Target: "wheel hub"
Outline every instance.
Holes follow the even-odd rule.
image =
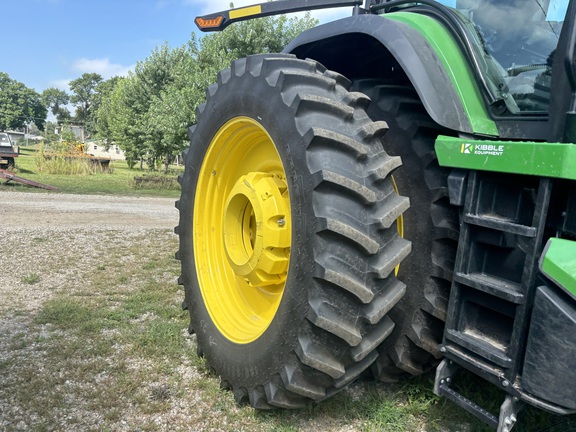
[[[288,214],[289,200],[285,181],[275,174],[260,172],[252,172],[239,178],[228,195],[224,211],[224,227],[223,234],[225,250],[229,265],[237,276],[243,278],[247,284],[253,287],[262,287],[281,284],[285,281],[289,262],[290,230]]]
[[[231,119],[220,127],[209,144],[199,173],[195,196],[193,222],[193,248],[198,281],[203,300],[212,320],[224,337],[235,343],[244,344],[253,342],[265,332],[275,317],[283,297],[289,269],[291,237],[291,219],[289,191],[286,172],[274,141],[263,126],[252,118],[240,116]]]

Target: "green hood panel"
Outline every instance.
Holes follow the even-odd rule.
[[[435,146],[440,166],[519,174],[532,175],[576,180],[576,145],[559,143],[524,142],[469,140],[445,136],[438,136]]]

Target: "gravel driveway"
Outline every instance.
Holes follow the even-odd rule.
[[[36,309],[61,283],[61,278],[68,278],[70,272],[79,278],[83,270],[91,269],[105,245],[108,234],[114,232],[116,238],[119,231],[127,238],[129,233],[161,229],[172,230],[178,220],[178,213],[172,198],[151,198],[39,193],[0,192],[0,238],[5,248],[2,254],[3,269],[0,273],[0,311],[24,309]],[[32,273],[38,274],[49,273],[51,279],[41,284],[22,284],[22,278]],[[52,269],[74,260],[76,264],[55,275]]]
[[[178,213],[174,205],[174,198],[148,198],[93,195],[80,195],[41,193],[0,192],[0,234],[9,231],[27,229],[73,229],[87,227],[94,229],[126,229],[130,230],[146,228],[172,228],[176,225],[178,218]]]
[[[111,247],[127,249],[137,242],[141,244],[153,244],[161,239],[170,242],[170,249],[175,248],[175,237],[171,230],[177,224],[178,214],[172,198],[151,198],[10,192],[0,192],[0,240],[2,245],[0,279],[0,363],[5,365],[30,363],[43,364],[42,352],[35,343],[31,343],[25,348],[16,347],[14,342],[26,335],[33,337],[43,331],[34,324],[33,319],[47,301],[55,296],[65,287],[81,286],[93,273],[101,259],[108,255]],[[0,375],[0,430],[37,430],[39,420],[33,418],[1,388],[8,390],[19,378],[11,372]],[[31,281],[30,277],[37,278],[38,282]]]

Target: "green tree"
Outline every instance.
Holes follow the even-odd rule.
[[[93,103],[92,108],[94,112],[93,116],[95,120],[95,131],[98,137],[105,140],[109,143],[113,140],[109,122],[110,104],[111,99],[114,92],[119,83],[124,78],[116,76],[101,82],[96,87],[96,91],[93,97]]]
[[[140,116],[136,115],[135,105],[136,101],[136,77],[131,73],[129,76],[118,81],[109,98],[103,101],[98,111],[98,132],[101,137],[105,138],[110,142],[114,141],[124,150],[128,164],[132,168],[138,159],[142,158],[145,154],[146,149],[141,146],[142,141],[141,136]]]
[[[118,83],[123,77],[115,76],[108,79],[97,84],[94,94],[92,96],[92,107],[96,112],[103,101],[107,99],[111,95]]]
[[[229,66],[232,60],[253,54],[269,52],[279,52],[293,39],[304,30],[311,28],[319,23],[308,14],[302,18],[270,17],[236,23],[222,32],[204,36],[199,42],[193,34],[186,48],[186,57],[176,65],[175,80],[168,84],[151,106],[151,116],[154,120],[156,128],[161,129],[163,140],[161,147],[165,154],[176,154],[188,145],[188,127],[195,122],[195,108],[205,100],[205,89],[216,80],[217,72]]]
[[[103,80],[102,76],[96,73],[84,73],[80,78],[70,81],[69,85],[70,89],[73,93],[69,100],[76,108],[74,120],[83,123],[85,130],[88,135],[95,130],[95,120],[92,108],[94,95],[96,92],[96,88]]]
[[[159,100],[162,90],[175,81],[175,74],[179,69],[176,65],[185,60],[186,56],[184,48],[170,49],[167,44],[155,49],[145,61],[136,63],[135,71],[118,83],[109,98],[104,99],[98,111],[98,124],[97,128],[99,135],[117,143],[125,152],[130,161],[146,159],[153,169],[157,160],[168,155],[169,151],[164,148],[165,141],[162,130],[156,126],[156,122],[152,115],[151,106]]]
[[[71,119],[70,111],[65,107],[70,101],[70,96],[63,90],[53,87],[49,87],[43,91],[41,97],[44,104],[52,113],[56,118],[58,123],[62,123]]]
[[[199,40],[193,35],[187,46],[172,49],[165,45],[154,50],[147,59],[137,64],[134,73],[118,82],[110,96],[103,99],[98,109],[97,120],[97,130],[99,135],[117,143],[126,152],[128,159],[147,158],[153,168],[156,161],[163,159],[167,170],[170,157],[179,153],[188,145],[188,127],[195,122],[195,108],[205,100],[205,89],[216,80],[217,71],[229,66],[232,60],[252,54],[267,52],[278,52],[299,33],[317,24],[308,14],[303,18],[271,17],[237,23],[222,32],[205,36]]]
[[[50,143],[54,142],[59,141],[60,137],[60,135],[56,134],[56,130],[58,129],[58,124],[53,122],[47,121],[44,130],[42,134],[45,143]]]
[[[164,157],[166,170],[167,170],[170,157],[175,149],[170,140],[165,137],[165,130],[157,125],[158,119],[153,107],[161,101],[162,93],[176,81],[178,73],[184,71],[182,66],[187,60],[185,47],[170,49],[166,44],[158,49],[154,50],[151,56],[147,58],[145,62],[137,64],[135,71],[139,84],[138,88],[142,111],[141,121],[144,128],[143,145],[148,151],[149,165],[154,168],[157,161]]]
[[[12,79],[6,73],[0,72],[0,130],[16,129],[24,127],[27,124],[35,123],[39,129],[43,129],[45,123],[47,112],[46,106],[42,103],[40,95],[35,91],[27,87],[22,83]]]

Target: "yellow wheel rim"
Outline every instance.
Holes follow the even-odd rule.
[[[290,204],[285,171],[273,141],[264,128],[256,121],[247,117],[236,117],[224,124],[211,141],[200,170],[194,205],[193,228],[193,241],[196,270],[201,293],[210,317],[221,333],[229,340],[241,344],[249,343],[259,338],[270,325],[278,309],[284,291],[289,261],[291,238]]]
[[[404,221],[402,213],[396,220],[396,225],[398,233],[400,237],[404,238]],[[391,176],[392,184],[394,189],[397,194],[399,194],[399,191],[395,180],[393,176]],[[398,264],[395,268],[394,273],[397,277],[400,269],[400,264]]]

